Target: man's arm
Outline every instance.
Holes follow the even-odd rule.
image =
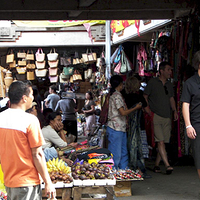
[[[56,192],[54,187],[51,181],[50,177],[48,173],[45,159],[44,154],[42,150],[42,147],[31,148],[32,152],[32,155],[34,164],[38,172],[41,176],[45,184],[45,195],[49,197],[54,198],[56,197]]]
[[[187,136],[192,139],[195,139],[196,137],[196,133],[195,129],[191,126],[190,117],[189,109],[190,105],[189,103],[183,102],[182,107],[182,112],[185,124],[185,125],[187,128],[186,127]]]
[[[176,108],[174,97],[171,97],[170,99],[170,103],[171,107],[174,112],[174,121],[177,121],[178,119],[178,114]]]

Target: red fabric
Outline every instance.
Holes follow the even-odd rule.
[[[150,146],[154,148],[155,146],[154,132],[154,128],[153,121],[154,114],[152,111],[151,116],[149,116],[146,112],[145,115],[145,126],[147,137],[147,141]]]

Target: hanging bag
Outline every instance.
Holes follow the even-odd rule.
[[[121,57],[122,45],[120,45],[116,56],[114,60],[114,63],[118,63],[121,59]]]
[[[25,59],[26,58],[26,54],[24,50],[22,51],[24,52],[20,52],[20,50],[17,54],[17,58],[20,58]]]
[[[6,56],[6,62],[7,64],[15,62],[14,61],[14,54],[12,48]]]
[[[35,55],[37,63],[38,62],[43,62],[45,59],[45,53],[42,52],[44,51],[40,48],[39,47]]]
[[[122,49],[121,56],[121,64],[120,73],[125,73],[132,70],[131,69],[130,63],[126,56],[124,51]]]
[[[92,52],[91,48],[89,53],[89,50],[87,49],[86,53],[82,54],[82,56],[84,63],[89,64],[87,63],[92,63],[96,62],[97,58],[96,53]]]
[[[16,69],[19,75],[20,74],[25,74],[26,72],[26,67],[16,67]]]
[[[33,71],[27,71],[27,80],[35,80],[35,72]]]
[[[114,69],[114,72],[118,74],[120,74],[121,66],[121,62],[120,60]]]
[[[55,60],[57,61],[48,61],[48,65],[49,63],[50,68],[56,68],[58,65],[59,60]]]
[[[51,48],[50,53],[47,54],[48,61],[56,61],[58,58],[58,52],[57,54],[54,47],[53,49],[53,53]]]
[[[47,72],[47,69],[35,69],[35,73],[37,77],[45,77]]]
[[[26,60],[18,60],[18,65],[21,66],[26,66]]]
[[[73,80],[74,81],[81,81],[82,79],[82,77],[79,71],[77,70],[75,70],[73,76],[72,74]]]
[[[56,76],[49,76],[50,82],[51,83],[57,83],[58,81],[58,75]]]
[[[26,66],[27,69],[35,69],[35,64],[33,63],[28,63]]]
[[[49,68],[49,75],[52,76],[56,76],[57,74],[58,68]]]
[[[45,67],[46,61],[41,62],[37,61],[35,61],[35,66],[36,64],[37,69],[44,69]]]
[[[15,60],[11,63],[9,63],[9,67],[12,68],[16,68],[16,60]]]
[[[32,49],[30,52],[28,49],[26,56],[26,60],[29,60],[30,61],[34,60],[34,55]]]
[[[63,70],[64,74],[68,76],[74,75],[73,74],[74,68],[72,67],[64,67]]]

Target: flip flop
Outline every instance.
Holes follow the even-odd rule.
[[[166,169],[166,174],[169,175],[173,172],[173,169],[171,166],[167,166]],[[172,168],[172,169],[168,169],[171,168]]]
[[[161,173],[161,170],[159,166],[154,166],[153,171],[153,172],[157,173]]]

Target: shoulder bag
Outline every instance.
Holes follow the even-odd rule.
[[[42,52],[44,51],[40,48],[39,47],[35,55],[37,63],[38,62],[43,62],[45,59],[45,53]]]
[[[56,61],[58,58],[58,52],[57,54],[54,47],[53,49],[53,53],[51,48],[50,53],[47,54],[48,61]]]

